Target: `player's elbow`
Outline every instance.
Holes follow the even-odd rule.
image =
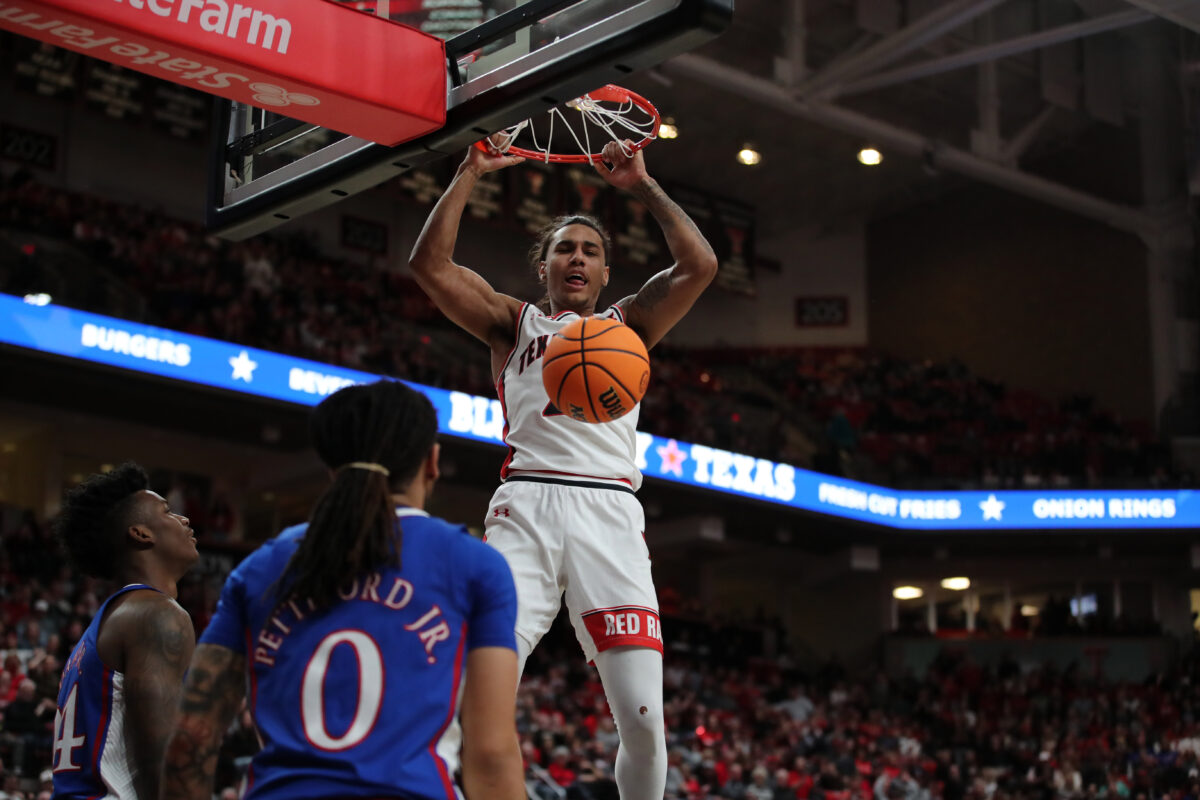
[[[484,772],[492,769],[511,767],[514,763],[519,766],[521,762],[519,741],[514,728],[511,732],[497,732],[491,735],[471,737],[464,741],[463,750],[463,769],[474,768]]]
[[[710,284],[717,274],[719,264],[716,256],[710,249],[706,252],[697,256],[695,260],[694,273],[697,280],[703,281],[704,285]]]
[[[520,771],[521,767],[519,752],[515,751],[510,753],[484,753],[478,752],[468,759],[464,753],[463,767],[464,775],[485,776],[495,776],[510,774],[514,771]]]
[[[510,739],[474,743],[464,742],[462,766],[463,783],[468,800],[521,800],[524,796],[524,771],[518,742],[515,733]]]

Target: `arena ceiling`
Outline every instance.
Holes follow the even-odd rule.
[[[878,217],[942,195],[973,181],[1002,186],[1135,233],[1153,221],[1140,209],[1145,195],[1142,141],[1151,137],[1173,156],[1182,185],[1187,144],[1198,131],[1184,123],[1200,74],[1200,4],[1182,0],[738,0],[733,27],[714,42],[630,80],[679,124],[680,138],[656,143],[647,155],[655,173],[755,206],[762,236],[799,226],[818,230],[845,220]],[[871,169],[856,163],[857,150],[869,144],[883,151],[884,163]],[[733,154],[749,141],[764,155],[756,168],[737,164]]]

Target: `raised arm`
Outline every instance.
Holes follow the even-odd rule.
[[[476,272],[454,263],[453,255],[462,215],[471,192],[482,174],[522,162],[522,158],[489,154],[472,146],[450,185],[431,212],[410,256],[409,265],[418,283],[444,314],[465,330],[485,342],[495,350],[511,343],[514,325],[521,303],[513,297],[499,293]]]
[[[162,796],[163,800],[211,800],[218,756],[223,737],[245,698],[244,657],[224,647],[202,643],[196,649],[183,691],[182,710],[167,749],[165,777]]]
[[[184,678],[195,644],[195,635],[189,615],[171,599],[146,592],[143,597],[130,597],[107,622],[124,643],[124,679],[125,705],[124,732],[130,763],[136,765],[133,778],[138,800],[158,800],[167,742],[175,725]]]
[[[709,243],[689,216],[662,189],[646,171],[641,150],[628,157],[614,141],[604,148],[604,159],[613,166],[596,165],[596,169],[610,184],[627,191],[640,200],[652,213],[664,233],[674,264],[651,278],[637,293],[618,302],[630,327],[639,333],[648,348],[654,346],[687,313],[717,273],[717,259]]]

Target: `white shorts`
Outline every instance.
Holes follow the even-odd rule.
[[[518,599],[516,633],[533,649],[557,616],[564,595],[572,624],[587,659],[614,646],[631,645],[662,650],[661,629],[648,549],[644,537],[644,512],[631,490],[599,484],[584,485],[540,479],[511,478],[494,493],[485,524],[485,540],[504,555],[513,573]]]

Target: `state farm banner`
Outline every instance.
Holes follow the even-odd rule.
[[[326,0],[0,0],[0,28],[159,78],[383,144],[394,145],[436,130],[445,123],[446,85],[444,45],[440,39]]]

